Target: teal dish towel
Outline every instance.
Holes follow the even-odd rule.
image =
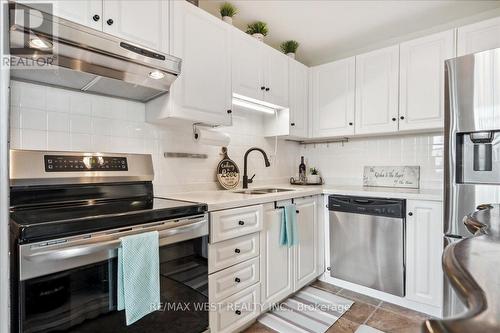
[[[121,242],[121,246],[118,250],[117,304],[118,310],[125,310],[126,320],[126,324],[130,325],[137,321],[146,315],[158,309],[160,305],[160,287],[159,264],[159,235],[157,231],[150,232],[127,236],[120,238]]]
[[[295,204],[285,206],[282,210],[281,224],[280,233],[280,245],[286,246],[290,247],[298,244],[298,236],[296,214],[296,208]]]

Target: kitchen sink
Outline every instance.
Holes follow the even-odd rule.
[[[293,189],[273,188],[262,188],[260,189],[251,189],[236,191],[233,193],[246,194],[261,194],[278,193],[283,192],[294,191]]]

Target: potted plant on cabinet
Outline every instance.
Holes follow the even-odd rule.
[[[247,30],[246,32],[251,35],[257,39],[261,41],[263,41],[265,35],[266,36],[268,32],[267,24],[266,23],[261,21],[258,21],[248,25]]]
[[[227,23],[232,25],[232,20],[233,16],[237,14],[237,8],[230,3],[226,2],[220,6],[220,14],[222,18],[223,21]]]
[[[299,46],[299,44],[297,41],[293,40],[287,40],[289,41],[284,41],[280,46],[281,49],[283,53],[284,53],[295,60],[295,53]]]
[[[311,167],[313,168],[310,168],[310,174],[307,180],[308,180],[308,183],[320,184],[320,179],[319,172],[315,167]]]

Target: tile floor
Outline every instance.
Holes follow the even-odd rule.
[[[422,323],[430,316],[367,296],[351,291],[339,288],[333,285],[319,281],[315,281],[312,285],[318,288],[338,295],[351,300],[355,302],[351,309],[344,314],[334,325],[330,327],[327,333],[351,333],[355,332],[359,325],[364,324],[380,330],[387,333],[416,333],[420,332]],[[275,333],[275,331],[257,322],[243,332],[245,333]]]

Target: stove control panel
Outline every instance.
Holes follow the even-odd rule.
[[[127,157],[92,156],[84,156],[44,155],[45,172],[64,172],[87,171],[128,171]]]

